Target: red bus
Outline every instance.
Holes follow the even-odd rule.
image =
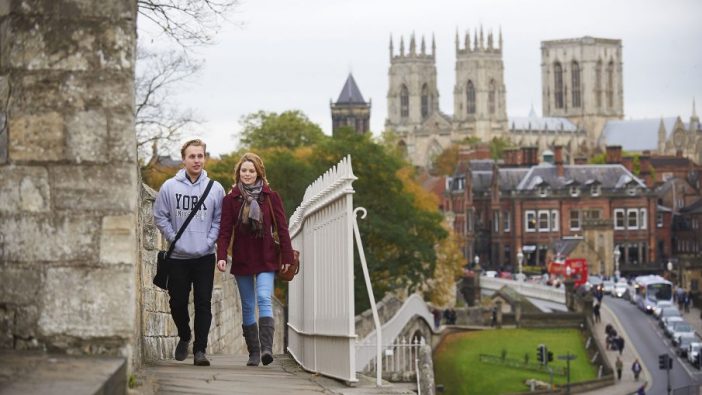
[[[566,258],[568,259],[549,262],[547,268],[550,279],[560,278],[563,279],[572,279],[576,287],[583,285],[588,281],[588,267],[586,259],[582,258]]]

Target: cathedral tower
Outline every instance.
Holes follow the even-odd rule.
[[[496,44],[492,32],[487,34],[487,42],[481,25],[480,31],[474,31],[472,42],[468,31],[463,38],[463,48],[461,48],[461,39],[456,32],[456,77],[454,89],[454,128],[466,134],[476,136],[485,141],[502,134],[507,131],[506,91],[504,81],[504,67],[502,55],[503,44],[501,30]]]
[[[557,117],[566,117],[586,130],[589,142],[594,143],[598,141],[604,126],[607,120],[623,118],[623,81],[622,48],[621,40],[596,38],[587,36],[582,38],[546,41],[541,43],[542,61],[542,103],[544,116]]]
[[[437,87],[437,73],[435,63],[435,45],[433,37],[431,53],[427,51],[424,37],[421,38],[420,48],[417,48],[414,33],[409,40],[409,49],[405,51],[404,40],[401,36],[399,54],[394,54],[392,36],[390,40],[390,53],[389,86],[387,97],[388,109],[388,117],[386,121],[386,127],[397,132],[411,132],[420,127],[422,123],[434,113],[439,111],[439,95]]]
[[[336,102],[337,103],[330,103],[332,118],[332,127],[333,135],[335,135],[340,127],[349,127],[355,130],[359,135],[369,131],[371,102],[365,102],[361,93],[351,73],[349,75]]]

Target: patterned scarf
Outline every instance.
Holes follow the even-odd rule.
[[[261,209],[258,202],[263,186],[263,180],[259,179],[252,185],[246,185],[241,182],[237,182],[237,186],[243,197],[244,201],[240,210],[237,222],[249,225],[252,232],[258,237],[263,237],[263,219]]]

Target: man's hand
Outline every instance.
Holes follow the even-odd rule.
[[[227,264],[226,260],[219,260],[217,263],[217,269],[221,272],[225,272]]]

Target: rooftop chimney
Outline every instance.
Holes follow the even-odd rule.
[[[564,175],[564,169],[563,150],[563,146],[558,145],[554,147],[554,163],[556,167],[558,177],[563,177]]]
[[[606,163],[609,164],[620,164],[622,160],[622,147],[620,146],[607,146],[606,149]]]

